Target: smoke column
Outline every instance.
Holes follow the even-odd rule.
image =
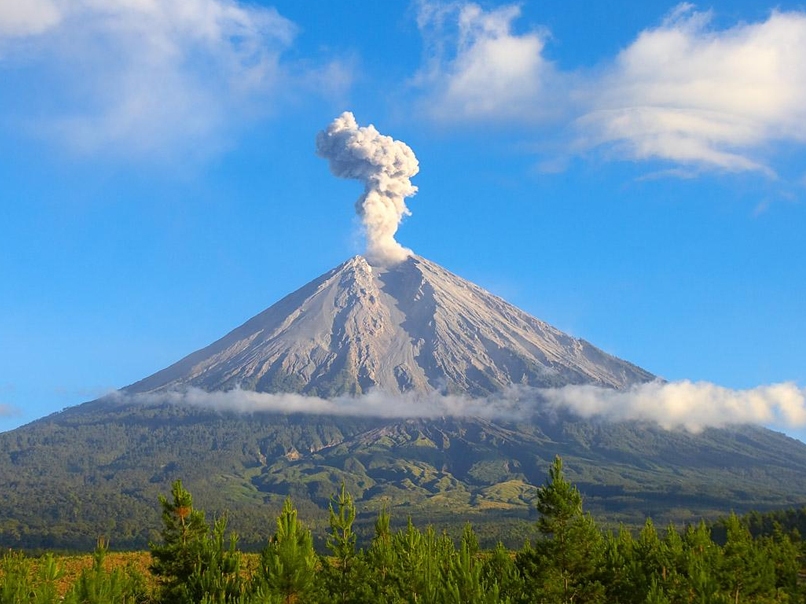
[[[366,234],[366,257],[371,264],[388,265],[403,261],[411,254],[411,250],[406,249],[395,240],[394,236],[403,217],[410,214],[404,199],[415,194],[418,188],[410,183],[410,178],[419,172],[418,162],[413,152],[406,144],[379,133],[373,125],[360,128],[351,112],[344,112],[329,125],[327,129],[318,133],[316,141],[316,154],[329,161],[330,170],[336,177],[357,179],[364,184],[365,190],[356,203],[356,211],[361,218]]]

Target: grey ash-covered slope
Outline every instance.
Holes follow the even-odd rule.
[[[653,379],[651,374],[631,364],[607,354],[581,339],[576,339],[531,316],[494,295],[427,260],[414,256],[392,268],[373,267],[362,257],[356,256],[276,303],[224,337],[167,368],[124,389],[130,394],[196,386],[209,391],[236,388],[266,392],[298,392],[323,396],[363,393],[375,388],[391,393],[440,391],[480,396],[517,384],[546,387],[585,383],[617,388]]]

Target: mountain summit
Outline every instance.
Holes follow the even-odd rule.
[[[167,368],[124,389],[131,394],[194,387],[210,391],[236,388],[266,392],[297,392],[325,397],[346,394],[360,394],[376,388],[389,393],[438,391],[483,396],[515,384],[536,387],[555,387],[570,384],[592,384],[615,388],[651,380],[655,376],[631,364],[607,354],[583,340],[569,336],[468,281],[421,257],[413,256],[391,267],[371,266],[364,257],[356,256],[297,290],[214,343]]]
[[[517,548],[529,533],[536,489],[555,455],[562,455],[570,477],[585,496],[588,509],[611,522],[641,525],[648,515],[660,523],[693,521],[727,512],[801,505],[806,501],[806,445],[764,428],[744,426],[690,433],[639,421],[616,423],[585,419],[549,408],[536,408],[529,420],[446,415],[424,418],[272,411],[254,408],[250,413],[195,404],[171,393],[193,388],[214,391],[236,389],[329,396],[369,392],[457,393],[481,397],[518,384],[541,388],[585,383],[616,389],[653,379],[653,375],[558,330],[423,258],[413,256],[391,267],[378,267],[357,256],[299,289],[211,345],[124,389],[133,396],[104,398],[66,409],[0,436],[0,547],[92,548],[98,534],[115,535],[117,547],[143,547],[159,523],[158,496],[170,491],[172,481],[181,478],[203,507],[216,514],[231,511],[235,530],[255,545],[268,539],[267,509],[276,511],[290,495],[304,516],[326,526],[331,497],[342,483],[350,491],[360,512],[357,521],[368,533],[379,509],[458,531],[469,520],[494,543],[500,539]]]

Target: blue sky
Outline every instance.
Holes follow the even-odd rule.
[[[550,2],[303,2],[247,3],[223,0],[34,0],[24,3],[0,1],[0,428],[5,430],[136,381],[209,343],[303,284],[364,249],[353,206],[362,186],[330,175],[327,162],[315,155],[315,135],[343,111],[412,147],[419,161],[418,188],[397,236],[402,244],[556,326],[672,381],[702,381],[741,391],[789,381],[802,398],[806,381],[806,269],[802,231],[806,222],[806,7],[800,3],[714,2],[710,4]]]

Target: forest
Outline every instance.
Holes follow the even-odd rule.
[[[515,552],[502,545],[483,551],[471,525],[466,525],[458,542],[431,527],[417,528],[410,520],[404,528],[392,530],[388,512],[377,515],[372,540],[360,548],[354,526],[356,507],[345,486],[331,497],[326,552],[316,552],[312,537],[289,497],[276,520],[276,530],[258,555],[241,552],[236,535],[228,531],[226,514],[208,522],[203,511],[194,507],[192,496],[179,480],[173,483],[170,496],[160,496],[162,524],[158,539],[150,544],[147,566],[109,564],[108,541],[100,538],[90,565],[65,583],[64,558],[49,553],[34,558],[10,549],[0,560],[0,604],[131,604],[432,603],[436,604],[551,603],[583,604],[740,603],[803,602],[806,591],[801,581],[802,547],[798,531],[786,528],[778,521],[786,516],[732,515],[711,527],[702,522],[679,530],[672,525],[659,531],[649,519],[640,531],[604,531],[584,509],[581,493],[563,474],[563,461],[557,456],[536,498],[537,518],[534,535]]]

